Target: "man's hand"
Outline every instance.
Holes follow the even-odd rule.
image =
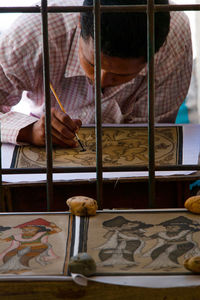
[[[74,133],[78,131],[82,124],[81,120],[79,119],[72,120],[68,115],[59,110],[52,108],[51,111],[52,136],[52,144],[57,145],[64,147],[76,147],[78,144],[76,140],[74,140],[75,135]],[[39,120],[34,123],[29,125],[26,127],[22,128],[19,132],[17,140],[19,142],[26,142],[34,145],[41,146],[45,146],[45,115],[43,114]]]

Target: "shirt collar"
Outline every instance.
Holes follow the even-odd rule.
[[[66,78],[69,77],[81,76],[85,76],[85,74],[82,68],[81,67],[79,60],[79,45],[80,33],[80,29],[77,25],[75,32],[71,47],[71,49],[66,67],[65,72],[65,76]]]

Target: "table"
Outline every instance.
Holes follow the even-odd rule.
[[[124,208],[128,209],[133,208],[148,208],[148,180],[145,178],[122,178],[117,180],[104,180],[103,185],[103,199],[102,208]],[[4,185],[5,193],[5,197],[2,203],[2,211],[46,211],[46,187],[45,183],[22,183],[18,184],[8,183]],[[190,183],[191,183],[200,177],[196,174],[191,175],[175,177],[170,176],[157,178],[156,189],[156,208],[170,208],[183,207],[185,200],[191,195],[189,187]],[[85,195],[96,199],[96,180],[81,180],[83,181],[64,182],[54,183],[54,202],[51,206],[51,211],[62,211],[67,209],[66,200],[72,196],[81,195]]]
[[[200,275],[193,275],[188,272],[184,275],[166,275],[166,271],[162,276],[156,275],[153,279],[146,275],[118,276],[93,276],[88,279],[86,287],[77,284],[73,276],[63,275],[65,269],[62,266],[61,260],[67,261],[66,255],[68,247],[65,242],[69,240],[70,232],[70,220],[71,216],[67,213],[49,213],[44,214],[36,213],[29,214],[25,213],[13,214],[7,214],[0,214],[1,224],[5,230],[1,236],[1,255],[2,253],[3,238],[10,236],[12,230],[15,241],[20,241],[19,230],[28,225],[48,227],[47,228],[54,231],[54,234],[50,235],[47,241],[38,238],[37,233],[34,233],[36,242],[45,245],[46,241],[52,245],[52,249],[57,256],[49,265],[51,267],[53,263],[56,269],[49,269],[47,265],[39,265],[34,262],[35,258],[39,256],[39,252],[32,256],[28,265],[31,269],[27,270],[23,270],[22,265],[16,270],[17,260],[15,265],[11,264],[7,264],[6,269],[1,267],[6,265],[6,261],[0,263],[0,297],[3,299],[83,299],[109,299],[109,300],[133,298],[136,300],[144,299],[161,300],[167,299],[174,300],[188,300],[199,299],[200,285]],[[141,218],[136,211],[123,211],[123,213],[116,213],[125,216],[132,224],[132,237],[144,238],[139,233],[138,229],[134,227],[135,219],[130,217],[132,213],[137,215],[136,220],[141,219],[145,223],[140,223],[144,230],[144,224],[151,223],[157,226],[162,219],[157,218],[158,211],[154,212],[156,217],[144,219],[145,211],[139,213],[144,213]],[[109,222],[114,220],[111,214],[117,215],[112,211],[100,212],[103,217],[104,230],[110,231],[111,227]],[[161,215],[165,211],[171,214],[176,214],[165,219],[169,222],[170,219],[175,221],[179,215],[178,210],[160,210]],[[127,242],[126,237],[131,237],[121,223],[118,227],[119,235]],[[186,210],[180,210],[180,223],[184,222],[183,214],[187,217],[192,218]],[[182,236],[176,238],[177,248],[180,243],[187,243],[190,241]],[[191,233],[182,229],[183,234],[191,234],[195,235],[195,231],[190,227]],[[193,225],[199,227],[197,223],[199,217],[195,215]],[[149,236],[148,231],[150,227],[146,227],[145,232],[145,237]],[[6,240],[7,250],[12,241]],[[88,232],[88,241],[91,241],[91,232]],[[104,235],[101,231],[99,245]],[[91,223],[96,222],[96,217],[92,217]],[[76,230],[79,237],[84,233]],[[12,248],[9,253],[7,258],[11,259],[11,254]],[[55,231],[55,224],[61,231]],[[15,275],[8,272],[15,269]],[[76,216],[75,225],[79,224]],[[169,225],[162,222],[163,226],[169,226]],[[72,245],[74,253],[76,247]],[[90,251],[91,243],[87,250]],[[5,228],[8,224],[11,228]],[[199,244],[196,236],[195,241]],[[169,273],[174,271],[170,268]],[[34,242],[34,235],[31,240]],[[20,247],[19,243],[15,248]],[[30,254],[24,252],[23,255]],[[79,222],[80,230],[82,227]],[[99,224],[97,215],[97,224]],[[68,215],[69,219],[65,219]],[[151,231],[155,234],[155,230]],[[46,276],[43,272],[47,272]],[[107,224],[104,224],[106,219]],[[156,232],[159,233],[159,228]],[[31,247],[35,246],[32,243]],[[107,234],[106,239],[109,238]],[[133,273],[135,267],[133,266]]]
[[[25,300],[46,299],[51,300],[70,299],[91,300],[95,299],[100,300],[102,299],[107,300],[120,300],[124,299],[145,300],[190,300],[199,299],[200,290],[200,286],[190,287],[168,288],[159,289],[153,288],[134,287],[117,285],[100,283],[94,282],[90,282],[87,287],[78,286],[74,282],[70,281],[60,282],[62,281],[28,281],[24,282],[16,280],[12,282],[8,279],[0,282],[0,298],[12,300],[20,299]]]

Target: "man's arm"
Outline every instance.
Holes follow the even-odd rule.
[[[44,102],[43,85],[42,56],[42,46],[41,19],[39,15],[35,15],[23,16],[0,41],[0,59],[1,63],[0,76],[0,111],[5,114],[0,116],[2,133],[2,142],[14,143],[29,143],[37,145],[44,145],[45,127],[45,120],[44,115],[37,115],[40,119],[10,111],[13,105],[15,105],[20,101],[23,90],[28,91],[32,98],[36,107],[41,107]],[[74,132],[80,128],[81,124],[81,120],[73,120],[68,116],[64,114],[59,110],[53,109],[51,114],[53,143],[58,145],[65,146],[76,147],[76,142],[74,139]],[[58,31],[60,40],[65,34],[62,16],[60,13],[58,16],[52,15],[49,19],[49,25],[52,36],[50,36],[50,52],[51,62],[55,60],[56,66],[50,65],[51,72],[58,72],[58,66],[64,69],[64,64],[66,49],[60,54],[55,51],[60,51],[59,47],[56,43],[55,22],[59,24],[61,30]],[[66,41],[64,38],[63,44],[64,46]]]
[[[0,108],[1,134],[2,142],[17,143],[17,136],[20,129],[38,120],[38,119],[27,115],[12,111],[11,112],[12,107],[18,103],[21,99],[23,91],[32,91],[35,87],[37,73],[39,75],[39,66],[41,63],[40,54],[41,50],[38,44],[38,37],[33,35],[30,26],[26,25],[28,21],[27,15],[24,15],[14,23],[10,29],[1,35],[0,44],[0,63],[1,61],[0,70]],[[38,17],[36,17],[36,21],[33,24],[33,29],[37,23]]]

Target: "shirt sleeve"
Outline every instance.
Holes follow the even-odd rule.
[[[179,63],[174,71],[161,82],[156,83],[155,87],[157,100],[155,107],[155,122],[160,123],[168,123],[175,122],[178,111],[181,105],[184,101],[187,95],[190,83],[192,70],[192,48],[191,44],[185,51],[184,56],[179,58]],[[162,104],[162,109],[161,106],[161,102]]]
[[[180,106],[187,95],[190,83],[191,77],[193,60],[191,35],[189,21],[186,15],[181,12],[173,12],[171,15],[171,20],[170,31],[166,41],[159,51],[155,56],[155,74],[154,89],[155,93],[154,102],[154,107],[155,123],[174,123]],[[144,123],[148,121],[148,106],[147,71],[145,72],[138,77],[139,84],[140,88],[138,89],[132,109],[129,109],[129,113],[126,117],[125,122],[130,123]]]
[[[187,95],[190,84],[192,71],[193,61],[191,34],[189,22],[188,17],[182,12],[171,12],[171,19],[170,32],[166,42],[166,46],[163,53],[165,58],[164,63],[158,64],[158,67],[154,70],[158,69],[158,73],[156,77],[155,86],[155,95],[157,99],[155,106],[155,121],[159,123],[164,123],[175,122],[178,111],[181,105],[185,99]]]
[[[17,141],[16,140],[20,129],[25,127],[34,122],[38,120],[37,118],[23,114],[18,112],[11,111],[5,114],[0,113],[1,138],[1,142],[5,143],[20,144],[26,144],[24,143],[17,143]]]
[[[16,144],[17,135],[20,129],[36,121],[37,119],[27,115],[11,111],[12,106],[16,105],[21,99],[23,91],[37,91],[37,96],[36,103],[40,105],[39,101],[43,101],[42,90],[41,92],[42,72],[42,57],[41,32],[39,16],[24,15],[16,21],[16,22],[6,33],[2,35],[0,42],[0,108],[1,136],[2,142],[12,143]]]
[[[2,141],[15,144],[19,130],[37,120],[31,116],[11,112],[11,108],[21,100],[22,94],[25,90],[27,96],[31,101],[31,113],[39,118],[43,112],[44,97],[43,84],[43,50],[42,37],[41,14],[23,14],[6,33],[1,36],[0,43],[0,112],[2,113],[0,117],[2,134]],[[65,28],[65,22],[64,18],[65,14],[60,13],[56,14],[50,14],[48,20],[49,42],[50,72],[50,79],[59,86],[61,79],[64,74],[67,56],[71,43],[71,39],[75,25],[71,21],[69,28]],[[53,0],[48,3],[58,5],[60,2],[67,3],[64,1]],[[68,18],[70,19],[71,13]]]

